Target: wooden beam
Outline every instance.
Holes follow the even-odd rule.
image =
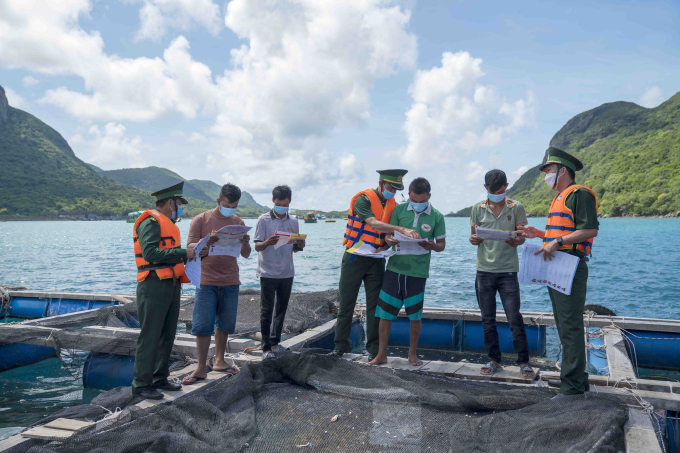
[[[11,298],[19,297],[45,299],[70,299],[77,300],[100,301],[106,301],[110,302],[119,301],[114,297],[120,297],[134,301],[137,297],[133,295],[114,295],[106,293],[93,293],[71,292],[38,291],[24,290],[20,290],[18,291],[10,291],[9,294]]]
[[[628,420],[624,426],[625,448],[625,453],[663,453],[659,444],[649,415],[642,413],[638,408],[630,408],[628,414]]]
[[[680,400],[680,382],[643,379],[629,379],[618,381],[609,376],[595,375],[589,375],[589,382],[591,386],[606,387],[614,387],[645,390],[645,391],[677,394]],[[542,371],[539,378],[544,381],[556,380],[560,380],[560,372]]]
[[[308,330],[287,340],[281,342],[280,345],[284,348],[294,351],[300,350],[308,344],[329,334],[334,330],[337,320],[335,319],[329,321],[324,324]]]
[[[597,315],[590,317],[584,314],[584,324],[588,327],[607,327],[613,324],[618,327],[629,330],[637,330],[680,333],[680,320],[608,316],[601,316]],[[447,309],[427,307],[423,311],[423,319],[437,319],[452,320],[481,321],[481,310],[467,309]],[[554,325],[555,323],[552,313],[530,312],[522,312],[526,325]],[[497,313],[497,322],[507,323],[507,316],[503,313]],[[365,304],[357,304],[356,311],[365,310]],[[399,317],[406,317],[405,313],[401,310]]]
[[[604,337],[610,378],[616,381],[624,379],[630,379],[634,380],[637,377],[631,361],[628,355],[626,347],[625,340],[618,329],[607,328],[603,328]]]

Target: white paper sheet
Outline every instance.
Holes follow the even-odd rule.
[[[239,257],[242,249],[242,244],[239,239],[239,241],[231,244],[222,246],[220,245],[212,245],[209,250],[209,256],[226,256]]]
[[[395,254],[394,250],[390,249],[384,251],[376,252],[374,247],[368,244],[363,243],[363,241],[359,241],[351,248],[346,250],[347,253],[374,258],[387,258]]]
[[[193,249],[196,255],[196,259],[188,261],[185,266],[185,272],[190,281],[194,284],[196,288],[200,289],[201,273],[201,262],[200,253],[205,247],[211,235],[207,235],[207,236],[200,240]]]
[[[209,255],[214,256],[229,256],[236,257],[240,256],[242,244],[241,240],[252,227],[242,225],[228,225],[215,232],[219,238],[217,242],[210,247],[209,251]]]
[[[395,246],[395,250],[397,255],[424,255],[430,252],[421,247],[418,243],[427,242],[429,241],[426,239],[415,239],[401,233],[395,230],[394,236],[395,240],[400,242]]]
[[[544,261],[543,254],[534,255],[542,246],[525,244],[522,256],[520,270],[518,277],[520,283],[534,285],[547,286],[567,295],[570,295],[573,281],[580,258],[563,252],[556,251],[553,255],[552,261],[548,260]]]
[[[506,231],[490,229],[476,227],[475,229],[477,237],[484,240],[497,241],[505,241],[516,237],[515,233],[511,231]]]

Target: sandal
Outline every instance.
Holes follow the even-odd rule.
[[[490,361],[480,369],[480,374],[485,375],[492,375],[498,372],[499,370],[499,366],[498,366],[492,361]],[[483,370],[489,370],[488,372]]]
[[[535,373],[531,366],[527,364],[525,364],[520,366],[520,372],[523,378],[531,378],[535,377]],[[531,373],[530,375],[526,375],[523,373],[527,372]]]
[[[192,385],[199,381],[207,379],[205,377],[201,377],[193,376],[190,375],[183,378],[182,383],[184,385]]]

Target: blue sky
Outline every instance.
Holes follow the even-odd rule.
[[[80,158],[106,169],[154,165],[173,169],[184,177],[236,182],[266,204],[272,186],[286,182],[294,188],[294,207],[344,210],[354,192],[376,185],[376,168],[409,168],[406,180],[421,175],[432,181],[434,206],[445,212],[469,206],[483,197],[482,177],[487,169],[502,167],[512,180],[540,161],[551,137],[574,115],[607,102],[626,100],[652,108],[680,90],[680,4],[674,2],[584,1],[560,2],[347,0],[341,7],[322,0],[236,0],[222,4],[206,0],[91,2],[84,0],[65,0],[47,8],[22,0],[6,0],[0,8],[0,84],[7,89],[10,104],[34,114],[63,134]]]

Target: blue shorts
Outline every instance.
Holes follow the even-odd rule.
[[[378,305],[376,309],[375,316],[381,319],[389,320],[393,320],[397,319],[399,312],[403,306],[410,321],[420,321],[423,313],[424,297],[426,282],[427,278],[412,277],[386,270],[384,276],[382,289],[379,296]]]
[[[228,334],[233,334],[235,331],[238,303],[239,289],[239,285],[229,286],[221,286],[201,285],[200,289],[196,289],[193,312],[193,322],[191,334],[195,336],[212,336],[215,329],[217,329]]]

